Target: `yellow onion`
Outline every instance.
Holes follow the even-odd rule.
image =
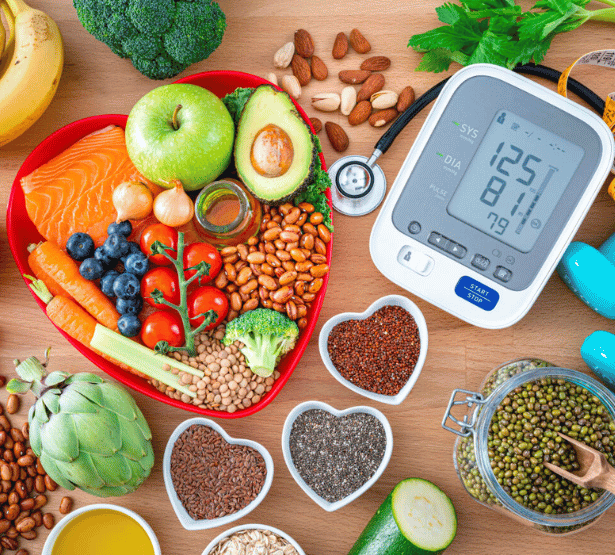
[[[112,201],[117,213],[117,222],[128,220],[138,220],[146,217],[152,212],[153,196],[150,190],[144,183],[137,181],[128,181],[120,184],[114,189],[112,196]]]
[[[179,227],[189,222],[194,217],[194,204],[192,200],[185,192],[181,181],[174,179],[171,183],[173,187],[158,194],[154,200],[153,207],[153,212],[158,221],[171,227]]]

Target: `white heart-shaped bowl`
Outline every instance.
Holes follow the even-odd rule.
[[[355,500],[369,489],[380,477],[389,463],[393,448],[393,436],[390,424],[385,416],[378,410],[368,406],[357,406],[342,410],[338,410],[325,403],[317,401],[307,401],[296,406],[287,416],[282,433],[282,449],[285,462],[293,478],[308,496],[321,507],[329,512],[335,511]],[[295,467],[290,450],[289,442],[292,426],[296,418],[302,413],[312,409],[321,409],[339,418],[350,414],[362,412],[372,415],[380,421],[384,428],[386,439],[386,447],[381,463],[372,477],[356,491],[346,497],[335,502],[330,502],[315,493],[302,478]]]
[[[268,525],[256,524],[245,524],[234,527],[223,532],[211,541],[207,546],[201,555],[208,555],[220,542],[236,533],[251,530],[267,530],[272,532],[289,542],[295,549],[299,555],[305,555],[304,551],[294,539],[283,531]]]
[[[188,530],[203,530],[226,525],[247,515],[262,502],[269,490],[273,479],[274,467],[271,455],[263,446],[256,442],[245,439],[238,439],[230,437],[220,425],[213,421],[205,418],[197,417],[185,421],[178,426],[171,435],[166,446],[163,459],[163,475],[166,490],[172,506],[182,526]],[[265,481],[261,490],[254,500],[241,510],[223,517],[212,519],[203,519],[197,520],[191,517],[183,506],[178,497],[172,481],[170,466],[173,447],[181,433],[194,424],[207,426],[219,433],[227,443],[235,445],[245,445],[258,451],[264,459],[266,467],[266,474]]]
[[[362,313],[347,312],[338,314],[327,321],[323,326],[319,335],[319,351],[326,368],[336,380],[352,391],[373,400],[390,405],[398,405],[407,397],[417,380],[424,364],[427,353],[428,343],[428,333],[425,319],[418,306],[405,297],[398,295],[390,295],[381,298],[374,302]],[[328,338],[331,331],[338,323],[348,320],[364,320],[371,316],[376,310],[388,305],[400,306],[409,312],[417,324],[420,342],[420,349],[418,359],[410,377],[407,382],[396,395],[386,395],[372,392],[361,388],[344,378],[333,364],[328,351]]]

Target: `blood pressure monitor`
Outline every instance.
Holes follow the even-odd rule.
[[[458,71],[444,86],[406,158],[375,223],[370,238],[370,252],[375,265],[390,280],[431,303],[472,324],[487,328],[504,328],[520,320],[531,307],[578,228],[612,167],[615,151],[613,133],[595,113],[510,70],[489,64],[475,64]]]

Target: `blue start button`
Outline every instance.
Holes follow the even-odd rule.
[[[476,280],[468,276],[462,276],[455,287],[455,293],[461,298],[473,304],[486,311],[490,311],[494,309],[498,302],[500,296],[498,292]]]

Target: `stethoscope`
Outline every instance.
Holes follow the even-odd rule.
[[[380,205],[385,196],[387,187],[385,174],[376,162],[389,148],[397,136],[417,114],[437,97],[448,78],[435,85],[421,96],[396,119],[375,145],[373,154],[368,158],[360,155],[350,155],[340,158],[330,166],[328,173],[332,183],[331,193],[333,209],[345,215],[358,216],[370,213]],[[602,116],[605,102],[595,93],[574,79],[569,79],[568,86],[569,90],[584,100]],[[559,80],[560,72],[541,65],[529,64],[515,67],[513,71],[520,73],[542,77],[554,82]]]

